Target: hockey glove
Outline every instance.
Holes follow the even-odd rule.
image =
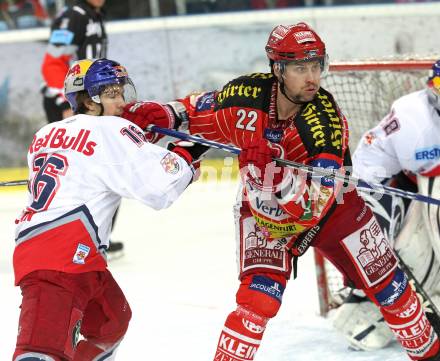
[[[283,178],[283,168],[277,166],[273,160],[274,157],[279,158],[284,158],[284,149],[281,145],[269,142],[268,140],[262,139],[255,139],[245,143],[238,158],[241,173],[252,185],[258,189],[265,191],[275,192],[278,186],[281,182]]]
[[[126,105],[121,116],[137,125],[146,132],[146,136],[147,140],[153,143],[157,142],[163,135],[146,131],[149,125],[155,125],[164,128],[173,129],[176,124],[176,116],[171,106],[149,101],[141,101],[139,102],[133,102]]]
[[[190,165],[197,169],[199,167],[201,159],[203,158],[206,153],[210,148],[204,145],[196,143],[191,143],[193,142],[178,140],[180,141],[172,142],[168,143],[167,149],[177,154],[181,157]]]

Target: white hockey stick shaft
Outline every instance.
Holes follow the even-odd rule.
[[[0,182],[0,186],[18,186],[25,185],[29,182],[26,180],[17,180],[13,181],[8,181]]]

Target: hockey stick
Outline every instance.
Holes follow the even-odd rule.
[[[313,175],[322,177],[331,178],[335,180],[350,184],[356,187],[361,191],[365,192],[369,192],[373,191],[382,194],[394,195],[406,198],[420,201],[431,204],[440,205],[440,199],[434,198],[420,194],[406,191],[380,184],[368,183],[356,177],[351,176],[349,172],[342,173],[338,170],[327,168],[315,167],[292,161],[278,158],[273,158],[279,166],[292,167],[301,170]],[[148,126],[148,131],[151,131],[176,138],[201,144],[214,148],[223,150],[235,154],[239,154],[241,150],[240,148],[205,139],[200,137],[170,129],[162,128],[152,125]]]
[[[399,265],[401,268],[407,275],[409,279],[409,282],[412,282],[416,291],[416,292],[422,296],[424,302],[421,303],[428,303],[427,308],[431,308],[431,309],[436,316],[438,321],[436,322],[440,322],[439,317],[440,319],[440,313],[438,309],[427,293],[424,289],[422,285],[415,277],[413,273],[409,267],[406,264],[398,253],[397,250],[395,253],[399,261]]]
[[[10,181],[0,182],[0,186],[18,186],[25,185],[29,182],[26,180],[18,180],[14,181]]]

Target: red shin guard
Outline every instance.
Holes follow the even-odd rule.
[[[220,337],[215,355],[214,361],[252,361],[258,349],[263,335],[268,318],[262,317],[238,305],[237,310],[229,314]]]
[[[384,282],[385,286],[377,287],[373,290],[366,290],[367,293],[374,302],[379,305],[381,312],[386,322],[400,343],[407,353],[411,360],[426,360],[435,355],[439,352],[440,343],[438,337],[426,315],[423,307],[418,296],[409,283],[405,275],[398,269],[393,275]]]

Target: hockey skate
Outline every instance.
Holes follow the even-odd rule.
[[[110,240],[109,246],[107,249],[107,260],[110,262],[121,258],[124,254],[124,245],[122,242],[114,241]]]

